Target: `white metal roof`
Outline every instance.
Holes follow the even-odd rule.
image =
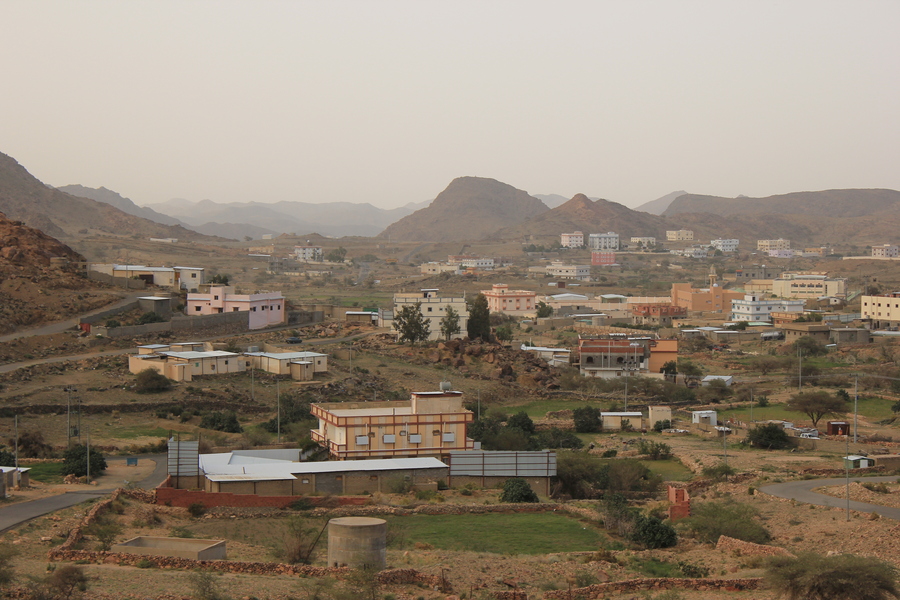
[[[546,352],[548,351],[564,353],[569,353],[572,351],[570,349],[560,348],[547,347],[533,346],[527,346],[523,344],[521,347],[521,350],[526,351],[539,351]]]
[[[139,297],[139,300],[152,300],[157,301],[166,300],[170,300],[170,298],[168,297],[154,296],[147,296],[143,297]]]
[[[601,417],[607,416],[608,417],[641,417],[643,413],[637,412],[601,412]]]
[[[256,356],[270,358],[280,360],[292,360],[317,357],[322,357],[329,356],[326,354],[304,351],[299,352],[270,353],[264,352],[250,352],[244,353],[249,356]]]
[[[332,409],[327,412],[338,417],[351,417],[374,416],[413,415],[412,408],[408,406],[406,407],[380,408],[339,409]]]
[[[160,352],[160,354],[167,356],[189,360],[208,358],[233,357],[239,356],[238,354],[225,351],[205,351],[201,352],[195,351],[187,351],[185,352]]]
[[[213,477],[236,476],[240,479],[274,480],[293,479],[297,475],[321,473],[423,469],[446,468],[446,464],[435,458],[410,458],[312,462],[298,462],[248,455],[250,451],[243,451],[239,458],[232,453],[212,454],[203,454],[199,456],[200,467],[212,481]],[[233,464],[234,459],[244,464]]]
[[[147,344],[149,345],[144,345],[138,346],[138,348],[153,349],[163,348],[167,348],[170,346],[167,344]]]

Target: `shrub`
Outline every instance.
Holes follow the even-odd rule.
[[[194,502],[189,505],[187,509],[189,514],[194,518],[198,518],[203,515],[206,511],[206,506],[201,502]]]
[[[703,476],[718,481],[726,480],[729,476],[733,476],[737,471],[732,467],[723,463],[721,463],[711,467],[705,467],[702,472]]]
[[[150,560],[146,559],[142,559],[136,563],[135,566],[142,569],[151,568],[154,566],[152,562]]]
[[[866,489],[878,493],[886,494],[890,492],[889,488],[883,482],[877,483],[866,482],[861,485]]]
[[[135,379],[135,391],[139,393],[156,393],[169,390],[172,386],[172,382],[166,377],[156,370],[148,368],[138,373]]]
[[[121,323],[117,320],[113,319],[108,319],[105,324],[105,327],[109,328],[113,328],[120,327]]]
[[[164,322],[167,320],[157,313],[151,311],[146,313],[142,314],[138,321],[139,325],[154,323]]]
[[[64,460],[63,466],[61,472],[63,476],[72,474],[78,477],[83,477],[87,475],[88,459],[88,450],[87,446],[81,445],[76,445],[66,451],[63,456]],[[92,475],[100,475],[107,467],[106,461],[100,452],[95,449],[90,455],[90,470]]]
[[[772,539],[768,531],[755,520],[759,513],[753,507],[733,502],[707,502],[692,506],[692,512],[691,516],[681,521],[687,529],[691,530],[700,540],[710,543],[716,543],[721,535],[759,544],[766,544]]]
[[[617,450],[615,449],[609,449],[605,451],[601,454],[601,458],[614,458],[617,454]]]
[[[581,433],[592,433],[600,431],[601,427],[601,418],[599,409],[588,406],[578,408],[573,411],[573,419],[576,432]]]
[[[828,600],[832,599],[853,600],[878,600],[900,597],[900,589],[897,585],[897,569],[892,565],[876,558],[844,554],[829,557],[808,553],[796,557],[781,556],[772,558],[766,571],[768,585],[789,600]]]
[[[639,440],[638,449],[639,454],[646,455],[652,460],[656,460],[667,459],[673,454],[670,446],[664,443],[643,439]]]
[[[665,523],[659,519],[652,516],[637,515],[630,537],[631,540],[649,549],[664,548],[675,546],[677,542],[677,537],[675,529],[670,525]]]
[[[7,544],[0,546],[0,589],[10,584],[15,578],[15,572],[13,566],[13,559],[18,553],[16,549]]]
[[[671,429],[671,422],[668,418],[664,420],[661,420],[654,423],[653,428],[656,432],[661,432],[666,429]]]
[[[790,447],[790,441],[786,432],[779,426],[773,423],[753,427],[748,433],[747,440],[752,446],[768,449],[781,449]]]
[[[502,492],[499,498],[501,502],[514,503],[535,503],[539,502],[539,498],[527,482],[527,481],[521,478],[509,478],[504,482]]]
[[[210,429],[232,433],[241,433],[243,429],[238,422],[236,414],[232,411],[226,411],[222,412],[215,412],[207,413],[201,420],[200,427]]]
[[[194,537],[194,532],[189,529],[185,527],[178,526],[172,528],[168,534],[172,537],[189,539]]]
[[[315,505],[307,498],[300,498],[293,501],[288,505],[289,510],[300,511],[305,511],[314,509]]]

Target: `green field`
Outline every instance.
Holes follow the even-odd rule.
[[[648,467],[652,473],[660,475],[664,481],[688,481],[693,478],[693,473],[679,461],[674,459],[654,461],[648,459],[640,462]]]
[[[500,407],[502,410],[511,415],[524,410],[532,419],[539,418],[545,418],[548,412],[564,410],[573,410],[587,406],[597,407],[603,410],[607,410],[611,403],[607,401],[594,400],[589,402],[573,399],[544,399],[524,404],[505,404]]]
[[[63,482],[63,477],[61,473],[64,464],[61,462],[52,462],[36,463],[32,465],[27,465],[30,469],[29,474],[30,479],[48,484],[55,484]]]
[[[891,409],[895,401],[890,399],[860,395],[858,406],[858,411],[860,415],[873,420],[883,420],[895,416]],[[776,420],[784,420],[793,422],[801,420],[808,421],[808,417],[802,413],[794,411],[788,411],[783,404],[771,404],[765,407],[755,406],[752,411],[753,421]],[[750,407],[744,407],[736,409],[727,409],[719,412],[719,420],[733,417],[741,421],[750,422]],[[853,410],[852,389],[848,416],[852,415]],[[819,423],[836,418],[842,419],[843,415],[839,417],[826,417]]]
[[[131,427],[117,428],[108,430],[107,434],[118,439],[134,439],[142,437],[156,437],[166,439],[170,436],[171,430],[160,428],[162,427],[140,426],[135,426]]]
[[[558,513],[544,512],[540,513],[501,513],[479,514],[391,516],[386,517],[389,529],[395,532],[392,548],[399,549],[411,547],[416,543],[427,543],[439,549],[454,551],[472,551],[505,554],[541,554],[559,552],[590,551],[600,548],[608,540],[603,533],[574,519]]]

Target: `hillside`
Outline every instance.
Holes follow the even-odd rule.
[[[185,225],[180,220],[157,212],[149,208],[137,206],[132,200],[104,187],[96,188],[91,188],[80,185],[68,185],[55,188],[61,191],[72,195],[108,204],[129,214],[147,219],[165,225]]]
[[[462,240],[475,240],[496,237],[498,230],[544,213],[550,210],[541,201],[509,185],[493,179],[474,177],[460,177],[452,181],[445,190],[440,193],[428,207],[417,211],[387,227],[379,236],[385,238],[439,242]]]
[[[107,304],[113,299],[107,294],[88,290],[89,283],[74,267],[60,268],[51,266],[51,258],[60,257],[76,263],[85,259],[67,246],[39,230],[10,219],[0,212],[0,333],[7,333],[21,326],[34,325],[71,316]]]
[[[128,214],[110,205],[86,198],[71,195],[47,186],[34,177],[11,157],[0,153],[0,211],[6,214],[9,219],[17,220],[57,238],[72,238],[82,235],[99,232],[117,235],[135,235],[141,237],[171,237],[183,240],[206,241],[217,241],[214,239],[178,226],[163,225],[144,218]]]
[[[687,213],[706,213],[724,216],[743,215],[799,215],[813,217],[828,217],[837,218],[860,217],[900,211],[900,192],[887,189],[845,189],[808,192],[796,192],[760,198],[743,197],[729,198],[691,194],[684,194],[675,199],[662,214],[669,216]]]

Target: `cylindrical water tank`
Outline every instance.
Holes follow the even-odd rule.
[[[343,517],[330,520],[328,524],[328,566],[332,567],[347,566],[354,568],[373,568],[379,570],[385,569],[386,563],[386,521],[382,519],[366,517]]]

